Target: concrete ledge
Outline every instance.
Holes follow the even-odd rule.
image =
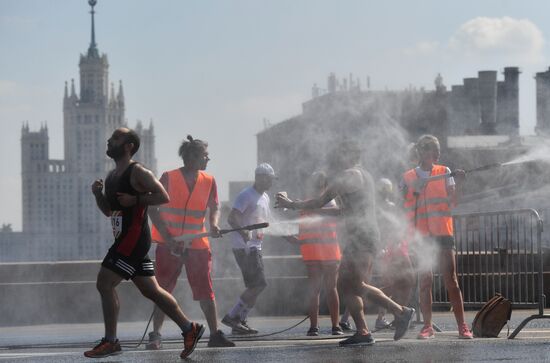
[[[101,302],[95,286],[96,277],[101,261],[77,261],[75,262],[41,263],[0,263],[0,326],[70,323],[90,323],[102,321]],[[264,260],[268,279],[268,286],[257,302],[256,313],[265,315],[303,314],[306,310],[304,303],[307,292],[305,270],[299,258],[268,257]],[[143,297],[132,282],[123,281],[117,289],[121,306],[119,321],[140,321],[148,318],[153,308],[153,303]],[[220,316],[231,308],[244,289],[242,278],[239,274],[230,274],[226,271],[229,276],[214,277],[213,282]],[[190,317],[203,318],[198,302],[193,301],[191,292],[184,272],[174,292],[175,297]],[[288,272],[297,271],[295,275],[281,276],[283,270]]]

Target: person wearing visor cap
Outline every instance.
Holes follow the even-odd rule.
[[[264,273],[264,267],[261,253],[263,237],[262,230],[249,231],[244,230],[232,233],[233,252],[237,263],[241,270],[246,288],[228,314],[222,319],[222,323],[232,328],[232,334],[255,334],[259,331],[248,326],[247,321],[248,314],[255,304],[258,297],[267,285]],[[271,219],[270,204],[270,198],[266,192],[271,188],[276,175],[272,166],[267,163],[260,163],[255,170],[255,180],[253,185],[246,188],[240,192],[235,201],[228,218],[228,222],[232,228],[239,228],[246,225],[267,222]]]

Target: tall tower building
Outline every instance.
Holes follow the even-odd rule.
[[[95,10],[96,0],[88,0],[91,7],[91,39],[87,52],[80,55],[79,70],[79,93],[74,80],[65,84],[63,102],[64,142],[64,160],[49,159],[49,139],[47,126],[43,125],[39,131],[31,131],[26,123],[21,130],[22,188],[23,202],[23,233],[28,234],[29,243],[38,248],[32,248],[34,254],[30,259],[50,260],[100,258],[112,242],[111,223],[98,211],[90,186],[94,179],[103,178],[114,165],[105,153],[107,140],[115,129],[126,125],[124,92],[122,82],[118,82],[117,92],[113,83],[109,84],[109,64],[106,54],[100,54],[97,46],[95,32]],[[133,158],[152,170],[157,170],[154,148],[154,132],[152,121],[147,129],[139,122],[135,128],[142,140],[139,152]]]

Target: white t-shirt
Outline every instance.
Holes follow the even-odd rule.
[[[270,207],[270,198],[265,192],[261,194],[256,191],[253,186],[246,188],[240,192],[235,201],[233,208],[242,213],[243,217],[242,223],[246,225],[268,222],[271,218]],[[244,241],[241,235],[236,232],[231,233],[232,238],[233,249],[241,249],[253,247],[261,250],[261,247],[264,233],[262,229],[252,231],[252,239],[246,243]]]

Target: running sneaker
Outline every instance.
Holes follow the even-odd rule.
[[[341,327],[344,332],[348,332],[353,331],[353,329],[350,322],[348,321],[343,321],[339,322],[339,324],[340,328]]]
[[[462,323],[458,328],[459,334],[459,339],[473,339],[473,335],[468,326],[466,323]]]
[[[235,343],[229,340],[221,330],[219,330],[212,334],[211,332],[208,343],[208,347],[234,347]]]
[[[181,353],[180,356],[182,359],[187,358],[194,350],[198,342],[202,336],[205,330],[204,325],[198,323],[192,322],[191,329],[187,332],[182,334],[184,341],[184,349]]]
[[[317,327],[311,327],[307,332],[307,336],[319,336],[319,328]]]
[[[344,335],[344,331],[339,326],[336,326],[332,327],[332,335]]]
[[[146,350],[157,350],[161,349],[162,345],[161,333],[151,332],[149,334],[149,342],[145,345]]]
[[[412,320],[415,312],[415,308],[403,307],[404,310],[402,314],[395,317],[393,324],[395,328],[394,339],[396,341],[402,338],[406,333],[409,328],[411,320]]]
[[[391,323],[384,317],[380,318],[377,318],[375,322],[375,327],[377,330],[388,329],[392,327]]]
[[[249,329],[242,325],[239,318],[233,318],[228,315],[227,313],[221,321],[223,324],[227,326],[232,328],[232,334],[252,334]]]
[[[114,343],[108,341],[104,338],[102,338],[99,344],[98,344],[91,350],[84,352],[84,356],[90,358],[101,358],[122,353],[121,348],[118,338]]]
[[[249,326],[246,321],[241,320],[240,322],[242,326],[246,328],[248,330],[248,334],[257,334],[258,332],[259,331]]]
[[[417,336],[417,339],[422,340],[426,340],[431,339],[435,337],[435,333],[433,327],[431,326],[424,326],[421,330]]]
[[[365,335],[361,335],[357,333],[350,337],[339,342],[340,347],[341,346],[367,346],[375,344],[375,340],[369,332]]]

